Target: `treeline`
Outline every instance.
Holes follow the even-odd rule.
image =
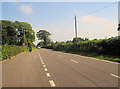
[[[102,55],[106,55],[113,56],[119,58],[120,58],[120,51],[119,53],[120,49],[120,38],[116,38],[102,39],[96,40],[98,39],[91,40],[85,39],[87,40],[83,39],[85,40],[75,39],[74,37],[73,41],[61,42],[57,42],[53,43],[53,41],[51,44],[47,45],[47,49],[48,48],[56,50],[63,50],[69,52],[83,52],[89,54],[93,53],[95,54]]]
[[[26,46],[30,45],[28,46],[32,46],[34,41],[35,41],[35,33],[30,24],[26,22],[21,22],[17,21],[13,22],[8,20],[2,20],[0,21],[2,25],[2,59],[0,57],[0,60],[5,59],[9,58],[18,54],[26,50],[26,48],[29,48]],[[25,44],[25,46],[21,46],[23,45],[24,42]]]
[[[13,22],[8,20],[1,20],[2,26],[2,45],[6,44],[11,45],[17,45],[21,46],[24,42],[24,33],[25,35],[25,42],[26,44],[31,43],[35,41],[35,33],[32,29],[31,25],[29,23],[25,22],[21,22],[17,21]]]

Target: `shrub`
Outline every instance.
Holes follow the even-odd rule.
[[[119,53],[120,47],[120,38],[111,38],[107,39],[93,40],[82,41],[78,41],[71,43],[73,42],[69,42],[62,44],[64,43],[58,42],[54,44],[50,45],[50,47],[48,45],[47,48],[50,48],[57,50],[62,50],[76,52],[82,52],[91,53],[95,53],[99,54],[108,55],[120,57],[120,51]]]
[[[2,46],[2,59],[6,59],[16,55],[22,52],[24,52],[25,48],[26,47],[21,46],[9,45],[6,44]]]

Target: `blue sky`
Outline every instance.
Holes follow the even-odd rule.
[[[108,37],[115,36],[117,35],[117,31],[118,17],[118,6],[117,4],[111,5],[113,2],[3,2],[2,5],[2,19],[4,19],[14,21],[21,21],[30,23],[36,33],[38,31],[41,29],[43,29],[47,30],[52,33],[51,38],[54,41],[61,41],[72,40],[74,36],[74,18],[75,14],[77,15],[78,29],[78,36],[83,37],[87,37],[91,39],[98,38],[104,38]],[[109,7],[92,14],[87,14],[89,13],[107,6],[110,5],[112,6]],[[37,43],[38,42],[37,38],[35,43]]]

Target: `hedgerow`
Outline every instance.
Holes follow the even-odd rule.
[[[79,52],[92,53],[96,53],[102,55],[100,54],[113,56],[120,57],[120,51],[119,53],[120,49],[120,38],[110,38],[108,39],[93,40],[81,41],[71,43],[73,42],[66,43],[63,43],[59,42],[55,44],[55,43],[51,45],[47,46],[47,48],[51,48],[55,50],[62,50],[75,52]]]
[[[6,45],[2,45],[2,60],[7,59],[18,54],[22,52],[24,52],[25,48],[26,47],[21,46],[11,45],[4,44]]]

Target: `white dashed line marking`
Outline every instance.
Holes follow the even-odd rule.
[[[106,60],[104,60],[96,58],[84,56],[73,54],[69,54],[67,55],[72,55],[84,58],[88,58],[93,59],[100,61],[102,61],[115,64],[120,64],[120,63],[110,61]]]
[[[47,77],[50,77],[50,74],[48,73],[46,73]]]
[[[42,66],[45,67],[45,65]]]
[[[48,71],[47,68],[44,68],[45,71]]]
[[[113,76],[117,78],[120,78],[119,76],[112,74],[110,75]]]
[[[51,87],[55,87],[56,86],[54,82],[52,81],[54,80],[50,80],[49,82],[51,86]]]
[[[43,65],[45,64],[43,63],[42,63]]]
[[[75,63],[80,63],[76,61],[71,59],[71,61]]]
[[[47,72],[48,71],[47,68],[46,69],[43,61],[37,49],[37,52],[39,56],[39,58],[40,58],[43,65],[45,71]],[[50,82],[51,87],[55,87],[56,86],[53,80],[49,80],[49,84]],[[50,73],[46,73],[46,76],[49,77],[50,77]]]

